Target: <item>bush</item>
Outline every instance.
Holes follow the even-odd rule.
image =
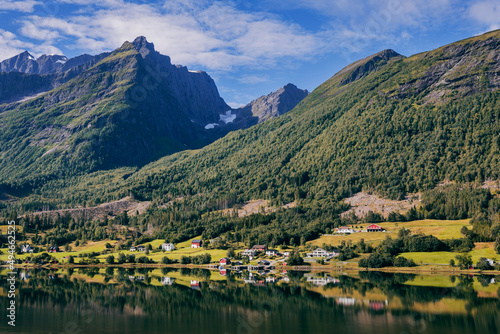
[[[74,264],[74,258],[71,254],[69,257],[68,255],[68,263],[70,264]]]
[[[291,254],[287,260],[287,264],[293,266],[301,265],[304,264],[304,260],[303,259],[298,252],[295,252]]]
[[[491,266],[487,259],[483,257],[481,257],[477,263],[476,265],[477,269],[484,270],[493,270],[494,268],[495,267]]]
[[[452,258],[449,263],[451,267],[455,267],[455,262]]]
[[[459,254],[461,255],[456,255],[456,257],[455,257],[458,261],[458,266],[459,266],[461,270],[466,269],[468,269],[473,264],[472,259],[470,254]]]
[[[137,258],[137,263],[145,264],[150,263],[155,263],[154,260],[151,259],[145,256],[144,256]]]
[[[393,262],[394,266],[399,267],[414,267],[416,266],[415,262],[411,259],[407,259],[404,257],[400,257],[402,256],[395,258]]]
[[[373,253],[368,258],[362,259],[359,262],[359,266],[365,268],[380,268],[384,267],[391,266],[393,265],[393,261],[391,257],[387,254]]]
[[[162,259],[162,263],[165,264],[171,264],[175,262],[176,261],[174,261],[170,259],[166,256],[165,255]]]
[[[113,255],[109,255],[106,259],[106,263],[109,264],[114,264],[115,260],[114,256]]]

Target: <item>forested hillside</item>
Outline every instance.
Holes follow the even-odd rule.
[[[182,239],[204,232],[208,237],[229,231],[257,240],[264,239],[279,243],[284,241],[298,243],[301,235],[307,239],[340,222],[337,215],[347,208],[340,200],[362,190],[373,192],[392,199],[402,198],[409,193],[433,190],[442,180],[479,185],[486,180],[498,180],[500,168],[500,30],[406,58],[389,49],[357,62],[344,69],[316,89],[291,112],[245,130],[237,131],[198,151],[187,151],[163,158],[138,170],[121,170],[48,183],[39,188],[34,199],[48,203],[72,205],[86,201],[97,203],[130,194],[138,200],[154,200],[156,205],[169,204],[151,210],[143,219],[155,219],[158,234]],[[221,216],[216,212],[258,198],[270,200],[273,205],[277,206],[296,201],[297,207],[271,214],[239,219]],[[455,215],[461,218],[483,213],[477,220],[487,224],[487,232],[475,231],[490,240],[494,238],[489,228],[494,224],[497,203],[488,189],[489,197],[477,207],[465,209],[463,214],[452,213],[441,215],[450,218]],[[424,218],[439,214],[438,201],[421,208],[419,215]],[[476,195],[464,189],[464,203]]]

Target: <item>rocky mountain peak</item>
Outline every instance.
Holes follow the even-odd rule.
[[[146,37],[142,36],[138,36],[132,43],[132,44],[135,48],[142,56],[144,58],[151,53],[155,53],[156,52],[154,46],[154,44],[147,41]]]

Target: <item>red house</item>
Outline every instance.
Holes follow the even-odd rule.
[[[381,226],[374,224],[371,225],[367,227],[367,232],[382,232],[386,230],[381,227]]]
[[[221,258],[220,261],[220,265],[228,265],[232,262],[231,261],[229,258],[223,257],[225,258]]]
[[[191,248],[201,248],[202,246],[202,240],[198,239],[194,239],[191,244]]]
[[[220,269],[220,275],[222,276],[226,276],[227,274],[227,270],[226,269],[222,269],[221,271]]]

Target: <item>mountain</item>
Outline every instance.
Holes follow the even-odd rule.
[[[84,55],[63,61],[61,57],[42,56],[35,60],[26,52],[2,62],[2,70],[7,72],[0,73],[0,104],[0,126],[2,130],[0,137],[0,182],[17,187],[31,187],[42,184],[48,180],[125,166],[140,166],[177,151],[201,148],[231,131],[241,128],[232,124],[231,109],[220,96],[213,80],[205,71],[189,71],[186,67],[172,64],[169,57],[162,55],[143,37],[139,37],[132,42],[126,42],[115,51],[95,56]],[[276,115],[288,111],[281,104],[287,103],[291,110],[290,99],[275,102]],[[207,124],[221,124],[214,132]],[[240,127],[247,127],[253,124],[249,121]]]
[[[294,84],[288,84],[283,87],[265,96],[263,96],[251,102],[245,106],[234,110],[234,112],[237,116],[235,122],[241,128],[246,128],[263,122],[275,117],[282,115],[291,110],[308,95],[308,91],[299,89]]]
[[[302,244],[341,224],[340,214],[350,209],[343,199],[363,191],[394,200],[422,191],[420,213],[410,209],[408,218],[451,219],[473,218],[471,234],[478,241],[492,241],[500,236],[497,210],[500,200],[482,187],[484,182],[498,184],[500,167],[500,30],[488,33],[408,57],[386,50],[349,65],[318,87],[287,113],[243,130],[231,132],[224,137],[198,150],[187,150],[166,156],[139,168],[125,167],[90,173],[70,174],[50,179],[47,171],[58,171],[54,161],[59,161],[67,171],[88,161],[102,167],[101,156],[121,160],[126,145],[135,156],[154,145],[158,133],[153,125],[163,124],[162,113],[169,112],[178,121],[184,117],[200,131],[219,131],[220,109],[193,122],[180,110],[175,108],[177,99],[165,81],[165,90],[157,93],[157,88],[147,91],[148,98],[138,103],[131,96],[135,87],[143,87],[148,74],[146,67],[157,64],[153,59],[159,56],[143,43],[126,44],[92,68],[48,94],[20,105],[16,111],[0,113],[1,162],[5,193],[24,198],[16,207],[26,213],[47,205],[56,208],[84,205],[93,206],[127,197],[155,203],[146,215],[138,218],[144,233],[154,232],[151,237],[179,241],[202,235],[203,240],[222,235],[228,240],[249,244],[292,245]],[[242,204],[263,203],[259,213],[241,218],[235,214]],[[163,60],[156,73],[172,72],[180,76],[182,70]],[[169,106],[157,105],[157,94],[171,96]],[[62,98],[47,118],[46,103],[57,98]],[[21,187],[23,178],[36,187],[32,193]],[[50,153],[50,147],[57,147],[63,159]],[[444,182],[457,184],[455,188],[437,187]],[[39,154],[35,163],[24,165],[35,153]],[[227,110],[225,116],[235,118],[237,111]],[[181,129],[184,123],[175,123],[172,132]],[[43,179],[29,179],[30,174],[47,177]],[[179,135],[170,137],[175,145],[176,138],[190,138]],[[203,124],[219,124],[206,130]],[[14,118],[6,124],[6,114]],[[112,156],[111,147],[120,153]],[[19,170],[26,170],[27,175],[20,175]],[[32,109],[30,117],[22,116]],[[24,124],[16,128],[11,124]]]
[[[307,199],[316,203],[326,200],[337,200],[362,190],[374,192],[390,198],[403,198],[406,194],[433,188],[443,180],[480,183],[486,180],[498,180],[500,167],[500,92],[500,30],[486,34],[454,43],[435,50],[405,58],[390,50],[381,52],[350,65],[319,86],[293,110],[282,116],[240,132],[235,132],[193,154],[164,159],[145,167],[127,180],[125,187],[131,189],[141,198],[150,198],[153,193],[172,197],[194,192],[211,198],[231,194],[240,201],[265,198],[287,203],[299,198]]]

